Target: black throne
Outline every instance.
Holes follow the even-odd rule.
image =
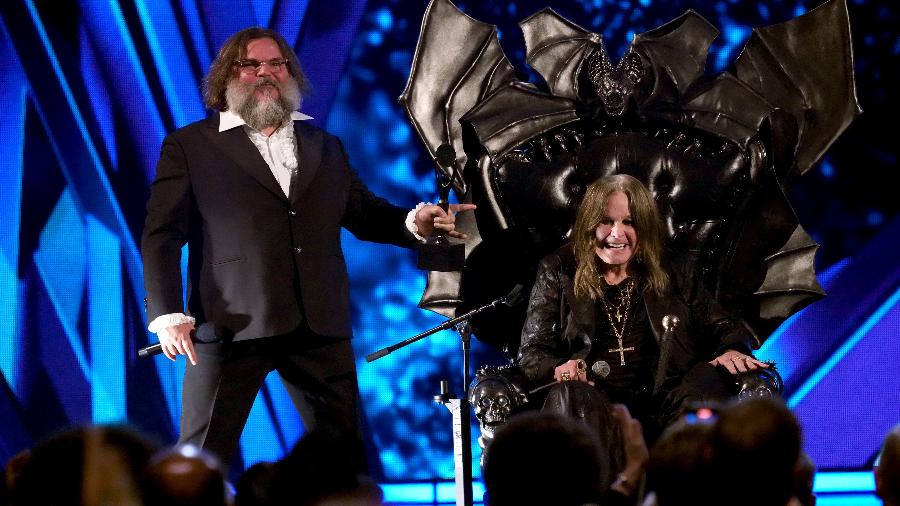
[[[613,63],[600,37],[545,9],[520,22],[527,46],[527,62],[544,80],[538,83],[521,82],[499,46],[495,27],[469,18],[447,0],[433,0],[427,9],[407,88],[400,100],[432,157],[445,143],[455,148],[455,164],[442,164],[460,200],[478,204],[476,213],[459,215],[458,228],[467,233],[465,270],[457,272],[431,272],[420,305],[450,318],[504,295],[516,284],[531,287],[539,259],[565,243],[584,189],[596,178],[622,172],[644,181],[655,198],[665,222],[671,254],[686,293],[703,286],[729,311],[744,320],[760,344],[788,317],[825,295],[815,279],[814,258],[818,246],[802,228],[786,196],[790,182],[810,169],[860,111],[855,98],[849,26],[845,1],[832,0],[799,18],[756,30],[728,72],[705,76],[708,49],[719,31],[694,11],[636,37],[620,62]],[[513,364],[481,368],[469,393],[486,438],[514,411],[529,407],[528,388]],[[505,350],[511,359],[517,351],[525,306],[485,313],[472,322],[477,338]],[[734,393],[741,396],[777,395],[782,387],[777,372],[740,377]]]

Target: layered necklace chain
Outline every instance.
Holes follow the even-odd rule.
[[[625,348],[623,339],[628,320],[634,286],[634,282],[633,278],[629,278],[624,287],[620,292],[617,304],[613,304],[612,301],[608,301],[605,295],[601,299],[604,309],[609,321],[610,325],[617,340],[618,348],[610,349],[610,353],[617,352],[620,356],[620,365],[625,366],[624,351],[634,351],[634,347]],[[618,328],[617,323],[621,325]],[[615,313],[611,310],[614,309]]]

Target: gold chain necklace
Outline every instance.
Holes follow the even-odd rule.
[[[628,319],[628,314],[630,309],[632,292],[634,287],[634,282],[632,277],[626,283],[625,288],[621,295],[620,303],[615,306],[616,311],[615,320],[621,323],[621,327],[617,329],[612,312],[610,310],[610,304],[607,303],[605,295],[601,300],[610,324],[618,343],[618,348],[609,349],[609,353],[619,353],[620,357],[620,365],[625,366],[624,351],[634,351],[634,347],[624,348],[623,338]]]

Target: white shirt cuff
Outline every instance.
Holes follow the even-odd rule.
[[[425,242],[425,238],[419,234],[419,232],[415,220],[417,212],[422,208],[426,206],[435,205],[431,203],[420,202],[418,205],[407,214],[405,222],[406,227],[409,232],[414,235],[415,238],[421,242]]]
[[[181,313],[174,313],[162,315],[156,318],[148,325],[148,329],[150,332],[157,333],[163,329],[175,325],[188,323],[195,324],[195,318]]]

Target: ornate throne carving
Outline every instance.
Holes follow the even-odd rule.
[[[544,83],[521,83],[501,50],[495,28],[467,17],[448,0],[433,0],[427,9],[407,88],[400,100],[432,157],[444,143],[455,148],[456,164],[447,173],[460,200],[477,203],[477,212],[459,217],[457,227],[467,233],[465,270],[448,273],[431,272],[420,306],[451,317],[506,294],[517,283],[530,288],[539,259],[565,242],[584,188],[596,178],[615,173],[629,173],[648,185],[664,217],[672,259],[687,292],[706,287],[730,313],[745,319],[760,343],[788,317],[825,295],[817,283],[813,262],[817,245],[800,226],[786,195],[790,181],[808,171],[860,111],[855,95],[849,25],[845,0],[833,0],[794,20],[755,30],[730,71],[713,76],[704,75],[708,49],[719,31],[693,11],[635,37],[621,61],[614,65],[605,49],[602,37],[576,25],[547,8],[520,22],[527,46],[527,63],[542,76]],[[503,417],[528,404],[528,387],[511,367],[481,369],[471,390],[471,400],[488,437]],[[478,338],[516,355],[525,307],[489,313],[472,322]],[[769,395],[781,388],[778,373],[742,378],[735,391],[743,396]]]

